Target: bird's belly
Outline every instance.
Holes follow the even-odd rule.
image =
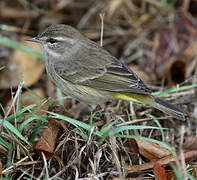
[[[107,101],[112,97],[112,93],[111,92],[94,89],[87,86],[79,85],[71,83],[68,81],[64,79],[63,79],[55,73],[51,73],[51,71],[47,71],[48,74],[57,87],[61,89],[61,91],[70,96],[78,100],[87,104],[94,105],[101,104]]]
[[[86,86],[76,85],[71,85],[70,84],[69,89],[66,93],[71,96],[77,99],[78,100],[88,104],[94,105],[101,104],[107,101],[111,97],[111,93],[110,92],[97,90]]]
[[[85,86],[79,85],[75,85],[71,83],[67,82],[62,88],[60,88],[64,93],[78,100],[87,104],[94,105],[101,104],[107,101],[112,97],[111,92],[104,91],[98,90]]]

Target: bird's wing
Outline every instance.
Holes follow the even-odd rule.
[[[119,61],[119,60],[112,56],[105,50],[97,44],[91,41],[90,41],[88,45],[81,46],[78,50],[74,55],[69,57],[69,61],[60,61],[56,63],[54,67],[57,74],[62,78],[72,83],[86,86],[101,90],[109,91],[114,92],[129,92],[143,94],[150,94],[151,90],[146,86],[140,78],[123,63]]]

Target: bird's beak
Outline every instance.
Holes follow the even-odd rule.
[[[34,38],[28,38],[24,40],[26,41],[30,41],[40,43],[41,41],[36,37],[32,37]]]

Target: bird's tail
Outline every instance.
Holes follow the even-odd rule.
[[[150,95],[146,95],[130,93],[123,93],[125,94],[119,93],[117,93],[113,96],[116,98],[131,101],[135,101],[140,103],[147,104],[154,107],[154,108],[158,109],[167,114],[173,116],[173,117],[181,120],[185,120],[187,116],[188,116],[186,112],[180,109],[174,105],[167,102],[159,98],[154,98],[154,97]]]
[[[186,120],[187,115],[188,116],[186,112],[180,109],[174,105],[167,102],[159,98],[155,98],[154,101],[155,101],[155,105],[152,106],[174,117],[182,120]]]

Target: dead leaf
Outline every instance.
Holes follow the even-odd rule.
[[[44,153],[47,160],[51,158],[53,156],[56,143],[57,136],[59,131],[59,124],[66,130],[67,130],[65,125],[65,121],[63,120],[59,120],[59,122],[57,118],[57,122],[55,119],[51,118],[49,123],[47,127],[44,131],[38,143],[36,144],[35,149],[38,155],[42,158],[42,156],[41,152],[43,152]],[[55,102],[51,107],[50,105],[49,111],[73,118],[73,115],[66,111],[64,107],[56,105],[55,106]]]
[[[174,85],[179,84],[183,82],[184,80],[185,82],[186,74],[186,63],[180,60],[176,60],[178,61],[174,61],[169,67],[169,69],[166,76],[168,78],[168,82],[169,86],[176,86]]]
[[[154,167],[155,180],[167,180],[167,178],[165,170],[158,162],[155,162]]]
[[[141,171],[149,169],[152,169],[154,166],[155,162],[147,162],[149,163],[145,163],[140,165],[128,166],[124,168],[127,170],[129,171],[127,172],[132,172]],[[157,162],[164,167],[169,166],[171,166],[172,162],[175,166],[176,165],[176,161],[174,156],[173,155],[169,155],[169,156],[159,159]],[[187,150],[189,151],[184,151],[184,158],[186,162],[188,162],[197,158],[197,152],[196,150],[192,151],[191,151]],[[181,156],[180,158],[180,153],[177,153],[177,157],[180,162]]]
[[[146,140],[135,139],[138,146],[139,152],[139,153],[145,157],[150,160],[157,160],[170,155],[171,153],[165,148],[152,142],[144,141]]]
[[[196,55],[197,45],[197,41],[192,42],[187,48],[186,48],[182,57],[182,61],[184,62],[188,61],[191,57]]]
[[[148,162],[150,163],[145,163],[140,165],[126,166],[125,165],[125,170],[127,170],[129,174],[130,173],[137,172],[149,169],[152,169],[154,166],[154,162]]]
[[[133,153],[138,153],[139,151],[138,146],[135,139],[127,139],[127,140],[124,144],[124,146],[128,152]]]
[[[180,83],[184,82],[188,74],[191,74],[191,70],[192,71],[196,68],[194,67],[188,67],[186,66],[187,62],[188,61],[192,59],[196,54],[197,46],[197,41],[195,41],[188,47],[184,50],[182,55],[179,58],[169,65],[169,68],[166,73],[166,76],[168,80],[169,86],[173,86]]]
[[[158,79],[166,79],[169,86],[174,86],[175,84],[184,82],[185,80],[195,69],[194,65],[189,68],[187,67],[191,64],[187,62],[192,60],[196,54],[196,48],[197,44],[195,40],[191,43],[187,37],[189,36],[194,37],[197,32],[195,26],[189,19],[190,18],[182,17],[174,21],[174,27],[166,26],[165,28],[161,29],[159,33],[155,36],[155,40],[153,44],[149,49],[154,55],[153,61],[149,61],[148,65],[151,70],[155,71]],[[187,72],[190,68],[190,72]]]
[[[197,150],[197,137],[195,136],[191,136],[189,137],[188,137],[186,141],[183,145],[184,150],[185,149],[189,149],[188,150],[190,149],[191,150]]]
[[[36,144],[35,149],[38,155],[42,158],[42,156],[41,152],[43,152],[46,158],[46,160],[48,160],[53,156],[56,143],[56,139],[58,134],[59,128],[59,127],[56,121],[54,121],[56,120],[51,118],[49,123],[47,127],[44,131],[38,143]]]
[[[44,62],[31,55],[21,51],[17,50],[15,50],[11,56],[6,67],[2,71],[1,69],[0,84],[0,89],[7,89],[11,87],[16,88],[18,85],[20,81],[20,74],[23,73],[23,75],[24,85],[28,87],[30,86],[39,80],[41,75],[44,71],[45,67]],[[21,38],[21,42],[28,46],[40,51],[40,47],[36,43],[28,42],[24,41],[25,38],[28,38],[24,36],[22,37]]]
[[[197,167],[195,167],[192,173],[192,175],[196,180],[197,178]]]
[[[197,159],[197,150],[184,150],[184,158],[186,162],[189,162],[195,160],[193,159]],[[180,160],[181,159],[179,153],[178,156],[178,160]]]
[[[175,180],[176,178],[176,174],[172,171],[170,171],[166,173],[167,176],[167,180]]]

